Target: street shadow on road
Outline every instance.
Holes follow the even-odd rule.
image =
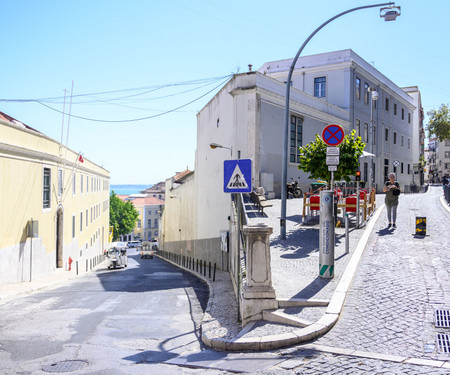
[[[205,310],[209,296],[209,289],[205,282],[187,272],[164,261],[155,257],[151,260],[147,259],[139,259],[139,254],[128,257],[133,259],[140,265],[136,266],[130,266],[131,262],[129,260],[129,267],[115,270],[99,269],[95,274],[99,279],[105,291],[110,292],[138,293],[185,288],[192,288],[193,292],[200,303],[203,310]]]
[[[167,351],[163,351],[147,350],[148,351],[143,351],[127,357],[122,358],[125,360],[131,361],[137,364],[147,363],[150,364],[157,363],[161,363],[171,359],[178,356],[178,354],[171,352]]]
[[[333,279],[325,279],[318,276],[315,279],[292,298],[296,299],[294,298],[309,299],[314,297]]]
[[[295,259],[307,257],[312,253],[318,251],[319,237],[319,228],[308,228],[298,227],[298,228],[287,233],[285,240],[281,240],[279,236],[275,238],[271,241],[271,247],[278,247],[283,254],[279,257],[290,259]]]

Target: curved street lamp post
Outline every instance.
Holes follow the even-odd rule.
[[[286,239],[286,217],[287,179],[287,162],[289,143],[289,123],[290,111],[289,107],[290,101],[290,83],[295,65],[301,53],[307,44],[317,32],[329,23],[338,18],[348,13],[369,8],[387,6],[380,9],[380,17],[384,18],[387,21],[394,21],[400,14],[400,7],[396,7],[394,2],[388,2],[390,3],[385,3],[356,7],[343,12],[331,18],[322,24],[307,38],[298,51],[293,60],[290,67],[286,83],[285,111],[284,114],[284,138],[283,157],[282,170],[281,203],[280,234],[281,239]]]

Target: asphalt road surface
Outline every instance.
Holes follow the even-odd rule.
[[[158,258],[142,259],[132,249],[127,268],[112,270],[104,268],[80,278],[67,282],[59,287],[16,299],[0,306],[0,374],[41,374],[78,368],[68,373],[85,374],[171,374],[190,373],[194,370],[161,363],[176,356],[204,349],[199,338],[200,321],[208,299],[208,287],[196,278]],[[221,373],[215,370],[205,370],[210,374]]]

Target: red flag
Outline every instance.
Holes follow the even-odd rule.
[[[84,161],[84,160],[81,154],[80,154],[78,159],[82,164]]]

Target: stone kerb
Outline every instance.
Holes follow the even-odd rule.
[[[269,238],[273,231],[272,227],[263,224],[259,224],[255,226],[244,226],[243,230],[246,237],[247,250],[246,273],[246,283],[243,288],[241,308],[242,326],[244,326],[251,321],[263,319],[263,310],[273,309],[277,309],[277,304],[275,291],[272,285],[272,281],[270,251],[270,243]]]

